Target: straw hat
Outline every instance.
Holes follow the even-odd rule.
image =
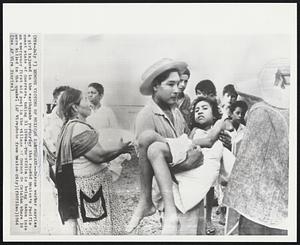
[[[144,95],[152,95],[153,92],[152,85],[153,80],[159,75],[165,71],[170,69],[174,69],[178,70],[181,75],[186,69],[187,65],[185,62],[177,61],[167,58],[163,58],[155,63],[151,66],[143,73],[142,78],[142,83],[140,87],[140,92]]]
[[[248,95],[251,97],[259,99],[260,98],[269,104],[276,107],[283,108],[289,108],[289,101],[290,93],[289,95],[290,79],[290,67],[288,59],[277,59],[273,60],[265,65],[260,72],[257,79],[254,79],[242,82],[236,83],[235,87],[238,93],[243,96]]]

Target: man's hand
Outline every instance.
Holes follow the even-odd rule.
[[[135,150],[134,144],[130,141],[126,142],[123,141],[123,138],[121,138],[119,142],[119,146],[121,151],[121,153],[125,154],[127,153],[132,154]]]
[[[227,149],[231,151],[232,144],[231,143],[231,136],[225,131],[221,131],[219,135],[219,139],[223,144],[223,146],[227,148]]]
[[[198,167],[202,165],[203,163],[203,154],[201,150],[200,146],[194,145],[193,144],[187,152],[187,156],[185,160],[181,163],[175,166],[171,169],[174,174],[185,171],[193,169]]]

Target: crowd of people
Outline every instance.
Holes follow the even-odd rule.
[[[161,235],[214,235],[216,231],[211,219],[213,206],[217,204],[220,224],[224,225],[224,234],[257,235],[287,235],[288,197],[289,109],[286,92],[289,86],[289,71],[287,65],[276,66],[278,76],[266,78],[260,84],[262,95],[252,94],[250,90],[244,91],[231,84],[225,85],[221,98],[218,99],[215,84],[210,80],[202,80],[195,87],[195,98],[193,102],[185,92],[191,73],[187,63],[164,58],[151,65],[143,74],[139,90],[142,95],[151,96],[149,101],[138,114],[135,121],[135,139],[127,141],[120,137],[116,143],[109,147],[103,147],[106,139],[98,135],[103,128],[118,129],[119,125],[113,111],[101,103],[104,93],[104,87],[98,83],[92,83],[87,86],[87,98],[82,91],[66,86],[57,87],[53,92],[54,106],[45,117],[44,130],[44,146],[46,174],[56,192],[57,209],[66,234],[117,235],[122,229],[128,234],[133,234],[143,218],[159,212],[162,228]],[[121,154],[137,154],[140,168],[140,195],[139,200],[125,228],[121,225],[118,199],[112,190],[112,176],[109,167],[109,162],[119,159]],[[250,96],[255,103],[249,103],[244,96]]]

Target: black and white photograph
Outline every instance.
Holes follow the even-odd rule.
[[[294,241],[296,237],[296,133],[297,128],[296,15],[296,4],[208,4],[74,4],[67,13],[68,5],[53,4],[48,6],[51,14],[57,9],[57,18],[65,16],[67,24],[75,20],[70,31],[66,31],[66,22],[56,32],[46,16],[42,19],[49,30],[11,27],[4,28],[5,74],[9,83],[3,87],[9,97],[7,109],[10,114],[7,130],[10,156],[4,159],[6,178],[4,182],[8,203],[6,239],[11,240],[22,238],[33,240],[80,241],[84,240],[141,241]],[[74,29],[74,25],[80,22],[75,16],[81,12],[86,19]],[[7,4],[7,13],[16,13],[19,8]],[[41,9],[40,13],[46,13],[43,5],[31,9]]]

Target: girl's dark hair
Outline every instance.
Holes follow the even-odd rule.
[[[206,97],[200,96],[195,99],[192,104],[190,114],[190,121],[189,128],[192,129],[195,127],[200,128],[204,127],[195,121],[195,111],[196,105],[201,101],[203,101],[208,102],[212,109],[212,114],[214,118],[214,122],[221,118],[221,116],[216,99],[212,99],[208,97]]]
[[[227,93],[236,97],[237,99],[238,95],[238,94],[236,90],[235,89],[234,85],[233,84],[230,84],[226,85],[223,89],[223,95],[224,97],[225,93]]]
[[[179,71],[177,69],[171,68],[173,69],[169,69],[163,72],[154,78],[152,82],[152,88],[158,85],[159,85],[165,80],[169,77],[170,73],[174,72],[178,72],[179,75]]]
[[[242,113],[245,114],[248,109],[248,106],[246,102],[245,101],[237,100],[239,101],[235,101],[230,107],[230,110],[232,114],[236,108],[239,107],[242,109]]]
[[[195,93],[197,93],[197,90],[202,91],[200,92],[207,94],[205,95],[214,94],[212,95],[216,96],[216,88],[214,84],[211,80],[203,80],[199,82],[198,83],[195,88]]]
[[[87,86],[90,87],[92,87],[97,90],[97,92],[101,95],[105,94],[104,93],[104,88],[102,84],[98,83],[91,83]]]
[[[59,100],[59,106],[58,108],[59,112],[59,116],[64,119],[65,123],[71,119],[74,118],[75,114],[75,112],[72,106],[75,104],[78,106],[81,100],[81,96],[82,92],[79,90],[72,88],[67,88],[69,89],[65,90]]]

